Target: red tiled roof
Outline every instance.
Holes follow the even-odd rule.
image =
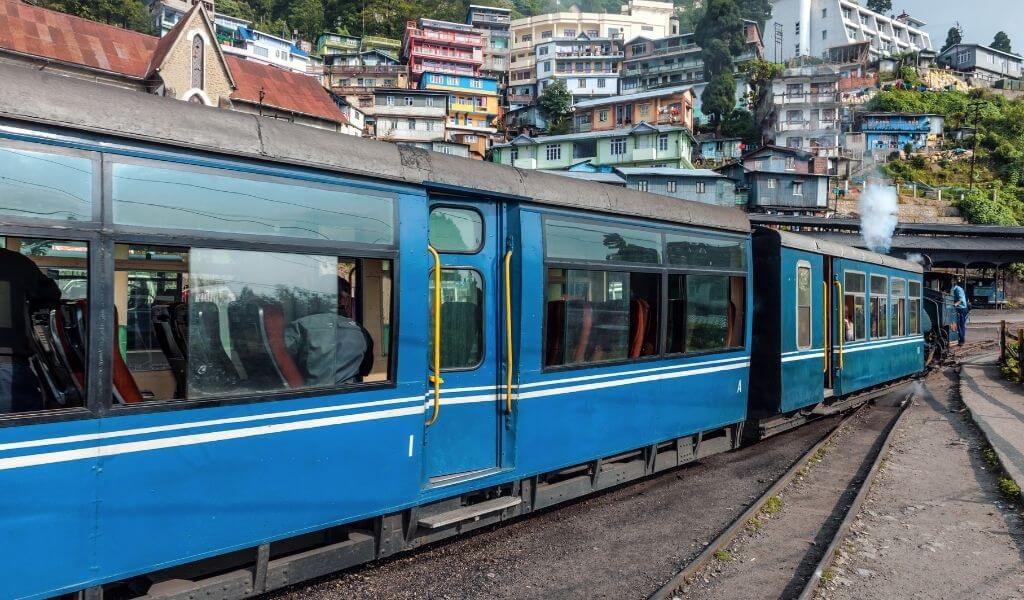
[[[266,106],[315,117],[338,123],[345,123],[347,119],[316,78],[302,74],[289,71],[231,55],[225,55],[225,59],[236,84],[236,90],[231,94],[231,99],[255,104],[260,103],[260,90],[265,91],[262,103]]]
[[[156,37],[116,27],[10,0],[0,0],[0,48],[20,53],[88,67],[140,79],[148,75],[151,58],[158,42]]]

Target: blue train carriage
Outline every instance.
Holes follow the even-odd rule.
[[[24,316],[21,344],[3,359],[15,362],[23,385],[0,401],[0,548],[0,598],[40,598],[87,589],[87,597],[245,597],[389,555],[733,448],[746,416],[752,309],[749,221],[738,211],[517,170],[160,98],[0,64],[0,224],[5,268],[44,291],[5,313],[9,325]]]
[[[759,227],[753,233],[755,264],[754,272],[755,310],[752,368],[759,375],[751,384],[748,437],[764,436],[792,427],[814,414],[827,414],[866,399],[865,392],[918,373],[924,367],[924,338],[922,334],[922,267],[916,263],[848,247],[794,233]]]

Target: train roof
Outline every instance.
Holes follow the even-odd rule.
[[[234,111],[203,106],[9,64],[0,64],[0,119],[41,124],[136,141],[325,170],[347,174],[439,188],[455,189],[522,199],[549,206],[585,210],[739,232],[751,231],[747,215],[738,209],[676,199],[643,192],[442,154],[382,141],[375,141]]]
[[[918,263],[856,248],[795,233],[762,227],[757,227],[754,235],[765,235],[774,234],[778,236],[781,246],[791,248],[873,264],[881,265],[901,270],[918,273],[923,273],[923,267]]]

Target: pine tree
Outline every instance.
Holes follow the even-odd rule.
[[[710,120],[717,130],[723,117],[729,114],[735,106],[735,80],[733,76],[733,58],[742,52],[746,43],[744,23],[735,0],[709,0],[704,14],[698,25],[695,40],[702,49],[705,79],[708,83],[701,96],[701,110]]]
[[[886,14],[892,10],[892,0],[868,0],[867,5],[868,9],[882,14]]]
[[[940,52],[944,52],[948,49],[962,42],[963,34],[962,28],[960,26],[958,22],[956,25],[948,30],[946,41]]]
[[[1011,41],[1007,34],[1003,31],[999,31],[995,35],[993,42],[991,44],[991,48],[1004,52],[1012,53],[1012,46]]]

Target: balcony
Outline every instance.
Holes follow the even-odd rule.
[[[556,67],[555,73],[559,75],[573,76],[576,75],[618,75],[618,71],[613,69],[593,69],[588,66],[581,68],[575,68],[579,65],[574,65],[573,69],[558,68]]]
[[[448,61],[481,64],[483,61],[483,51],[479,49],[469,52],[459,52],[449,49],[426,46],[416,46],[411,50],[411,55],[415,57],[428,58],[436,58]]]
[[[622,51],[612,52],[607,52],[573,51],[571,52],[556,52],[553,56],[557,59],[621,59],[624,55]]]
[[[472,23],[475,27],[478,24],[510,24],[511,18],[509,15],[500,15],[474,12],[472,16]]]
[[[774,95],[774,103],[777,105],[838,103],[841,99],[840,94],[834,90],[830,92],[806,93],[779,93]]]
[[[782,121],[776,124],[776,131],[780,132],[799,131],[837,130],[838,130],[841,122],[837,119],[813,119],[808,121]]]
[[[326,74],[330,75],[349,76],[372,75],[407,75],[409,68],[405,65],[332,65],[325,68]]]
[[[931,133],[931,125],[926,121],[896,122],[885,120],[866,120],[861,123],[860,130],[863,132],[893,132],[913,134],[927,134]]]
[[[411,72],[415,74],[421,74],[425,72],[431,72],[443,74],[471,76],[476,76],[477,72],[474,69],[466,67],[459,67],[454,65],[439,63],[416,63],[411,65]]]
[[[524,94],[509,94],[508,99],[509,103],[514,104],[528,104],[534,102],[534,96],[531,94],[522,95]]]
[[[409,106],[402,104],[389,105],[385,104],[376,104],[374,107],[374,114],[379,117],[384,116],[393,116],[417,118],[434,118],[441,119],[446,118],[447,112],[447,108],[445,100],[439,97],[437,101],[438,106],[431,107],[427,106]],[[402,96],[395,99],[400,103],[402,100]]]
[[[469,46],[477,48],[482,48],[483,44],[483,39],[481,35],[477,34],[469,34],[413,28],[406,28],[406,35],[408,40],[424,40],[442,42],[455,45]]]

